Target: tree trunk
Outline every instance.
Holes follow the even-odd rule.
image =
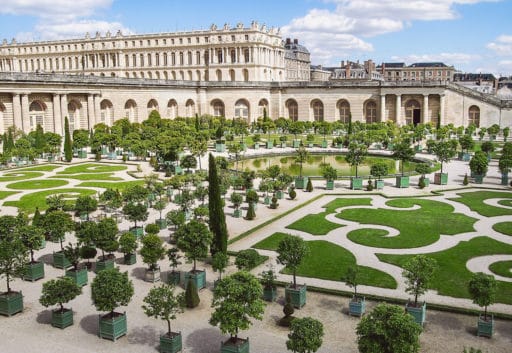
[[[170,337],[171,333],[171,324],[170,320],[165,320],[167,321],[168,329],[168,334]]]
[[[296,282],[296,271],[294,268],[293,273],[293,283],[295,289],[297,287]]]
[[[8,293],[10,293],[11,289],[10,291],[10,277],[8,273],[6,276],[7,292]]]

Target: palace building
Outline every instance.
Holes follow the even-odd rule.
[[[0,134],[12,125],[25,132],[33,131],[39,123],[45,130],[63,134],[64,117],[68,116],[71,129],[90,129],[99,122],[111,125],[116,119],[127,118],[134,122],[142,122],[154,108],[165,118],[206,114],[229,118],[240,117],[253,121],[262,116],[264,108],[272,118],[283,117],[296,120],[325,121],[347,121],[350,114],[353,121],[371,122],[392,120],[399,124],[437,122],[440,117],[442,124],[489,126],[496,123],[503,127],[512,125],[512,101],[468,89],[453,82],[453,67],[437,64],[390,68],[389,63],[376,67],[371,61],[362,65],[350,62],[330,71],[325,69],[311,66],[310,52],[296,39],[283,39],[279,30],[253,22],[248,28],[242,25],[217,27],[213,24],[208,30],[140,35],[107,34],[79,39],[24,43],[4,42],[0,46]]]

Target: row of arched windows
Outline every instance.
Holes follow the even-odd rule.
[[[314,121],[324,121],[325,118],[324,113],[324,103],[317,99],[310,102],[310,115],[312,116]],[[336,107],[339,115],[339,119],[341,122],[348,123],[351,115],[350,104],[347,100],[341,100],[337,102]],[[365,118],[367,123],[377,122],[377,106],[376,101],[370,100],[364,103],[364,110]],[[295,121],[299,120],[299,109],[297,101],[293,99],[288,99],[285,104],[289,118]]]

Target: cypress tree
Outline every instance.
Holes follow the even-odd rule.
[[[7,132],[4,132],[3,137],[2,135],[3,149],[3,153],[4,155],[8,153],[8,137]]]
[[[185,292],[185,306],[188,308],[194,308],[198,306],[200,302],[200,299],[198,294],[198,290],[196,284],[194,280],[190,278],[188,281]]]
[[[69,127],[69,123],[67,115],[65,118],[65,130],[64,149],[65,161],[67,162],[71,162],[72,160],[72,144],[70,136]]]
[[[208,203],[209,207],[209,223],[210,229],[214,236],[214,239],[211,246],[211,252],[212,256],[218,251],[225,253],[227,252],[227,245],[228,233],[226,225],[225,216],[222,204],[220,188],[220,181],[218,177],[218,173],[215,159],[211,153],[209,155],[209,168],[208,179],[209,185],[208,189],[209,193],[209,199]]]
[[[34,145],[35,148],[38,153],[42,153],[46,144],[43,128],[40,124],[37,124],[35,136],[35,140]]]
[[[10,153],[14,148],[14,143],[13,130],[11,129],[10,128],[8,132],[7,145],[7,152]]]

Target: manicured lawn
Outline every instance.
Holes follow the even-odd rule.
[[[91,163],[84,163],[86,164],[81,164],[74,166],[69,167],[62,171],[57,174],[68,174],[89,173],[98,173],[113,172],[126,170],[128,166],[120,165],[97,164]]]
[[[498,204],[505,206],[512,207],[512,199],[508,200],[500,200],[499,199]]]
[[[52,171],[60,167],[61,166],[55,165],[50,165],[47,164],[43,165],[32,167],[23,168],[23,171]]]
[[[309,254],[297,271],[297,275],[307,277],[336,281],[340,281],[346,274],[347,268],[356,264],[356,260],[353,254],[344,248],[326,241],[320,240],[316,241],[307,241],[310,253]],[[376,269],[363,266],[358,266],[361,285],[366,285],[385,288],[396,288],[398,283],[389,275]],[[281,233],[275,233],[258,244],[254,245],[255,248],[272,250],[276,250],[279,242],[288,235]],[[285,269],[283,273],[291,274],[291,271]]]
[[[107,189],[108,188],[117,189],[121,191],[128,187],[132,185],[144,185],[144,181],[142,180],[133,180],[135,181],[117,182],[101,182],[88,181],[78,184],[78,186],[85,187],[92,187],[103,188]]]
[[[454,207],[445,203],[431,200],[417,199],[396,199],[386,202],[388,206],[404,208],[408,208],[418,204],[421,208],[417,210],[406,210],[370,209],[360,208],[343,210],[336,217],[369,225],[374,224],[388,226],[399,230],[399,235],[392,237],[385,237],[386,233],[372,229],[363,229],[350,232],[347,237],[356,243],[368,246],[387,248],[411,248],[424,246],[436,242],[439,238],[440,234],[451,235],[467,232],[474,231],[473,225],[476,219],[454,212]]]
[[[14,191],[0,191],[0,200],[2,200],[7,197],[13,194],[14,194],[18,193]]]
[[[61,174],[56,176],[52,176],[52,178],[67,178],[85,181],[97,180],[100,181],[109,181],[124,180],[120,177],[114,177],[112,173],[99,173],[95,174],[91,173],[87,173],[83,174],[65,175]]]
[[[512,199],[512,193],[508,192],[486,191],[476,191],[472,192],[457,193],[461,197],[450,199],[452,200],[464,204],[474,211],[484,216],[489,217],[505,215],[512,215],[512,209],[510,209],[492,206],[485,204],[483,201],[487,199],[500,198],[505,198]]]
[[[44,173],[33,171],[25,171],[19,170],[21,171],[10,172],[6,172],[2,174],[0,174],[0,182],[5,182],[21,180],[30,179],[41,177],[45,174]]]
[[[508,235],[512,236],[512,222],[500,222],[502,223],[497,223],[493,225],[493,229],[498,232]]]
[[[489,269],[494,273],[501,276],[506,277],[512,278],[512,261],[501,261],[493,263],[489,267]]]
[[[371,198],[339,198],[332,201],[323,207],[327,210],[318,214],[310,214],[295,222],[285,228],[303,231],[315,235],[325,235],[331,231],[344,226],[342,225],[331,222],[325,219],[325,216],[331,213],[334,213],[337,208],[358,205],[364,206],[365,205],[371,205]]]
[[[64,189],[50,190],[46,190],[32,193],[22,196],[19,201],[8,201],[4,202],[4,206],[11,206],[18,207],[19,210],[24,212],[28,214],[34,213],[37,206],[41,212],[47,208],[46,201],[46,197],[55,194],[63,194],[65,199],[76,199],[80,195],[92,195],[96,194],[96,190],[73,188],[66,188]]]
[[[20,190],[46,189],[60,187],[68,184],[68,181],[64,180],[56,179],[41,179],[37,180],[22,181],[18,182],[9,184],[6,187],[11,189]]]
[[[439,294],[449,296],[461,298],[470,298],[467,287],[472,274],[466,267],[466,262],[471,258],[480,256],[502,254],[512,254],[512,246],[505,244],[484,236],[467,241],[463,241],[453,248],[443,251],[426,255],[437,261],[438,268],[434,275],[431,288],[437,290]],[[512,283],[498,281],[498,287],[496,298],[498,303],[512,304]],[[378,254],[378,258],[382,261],[397,265],[402,267],[413,255],[398,255]]]

